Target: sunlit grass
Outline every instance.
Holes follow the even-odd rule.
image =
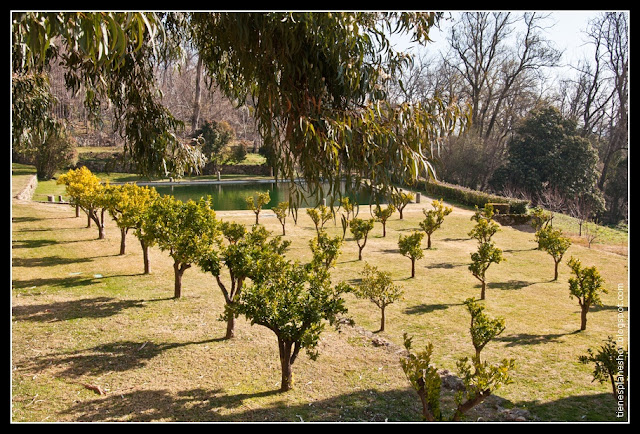
[[[377,223],[358,262],[358,248],[348,232],[332,279],[356,282],[366,261],[389,273],[404,290],[404,298],[387,308],[386,331],[376,335],[392,345],[378,348],[360,330],[372,332],[379,328],[379,310],[370,302],[346,295],[347,305],[356,327],[337,332],[328,326],[321,338],[317,362],[302,354],[294,366],[294,389],[286,394],[278,393],[280,374],[276,340],[272,332],[239,319],[236,339],[224,342],[225,323],[218,321],[225,303],[213,277],[193,267],[184,273],[183,299],[173,300],[173,264],[167,254],[155,248],[151,250],[151,275],[143,275],[141,251],[136,239],[129,234],[126,255],[119,256],[119,234],[112,220],[107,223],[107,239],[98,241],[96,227],[86,228],[86,218],[76,218],[68,205],[14,202],[12,209],[12,416],[14,421],[86,421],[90,420],[183,421],[224,421],[301,420],[346,421],[420,420],[419,398],[410,388],[398,363],[404,331],[414,336],[414,348],[433,342],[435,364],[454,373],[457,358],[471,355],[469,316],[462,301],[480,295],[479,283],[467,269],[476,242],[467,235],[473,224],[470,210],[456,207],[432,238],[432,247],[416,265],[416,278],[410,279],[410,260],[398,254],[398,236],[416,228],[428,201],[423,195],[422,204],[411,204],[400,221],[396,212],[387,224],[387,236],[383,238],[381,224]],[[617,331],[617,303],[619,284],[625,301],[629,290],[627,257],[574,243],[564,257],[558,281],[553,281],[553,259],[536,248],[532,233],[504,226],[494,238],[507,260],[489,267],[486,314],[505,317],[507,330],[484,349],[483,356],[491,361],[514,357],[517,364],[513,383],[497,391],[498,400],[485,403],[468,417],[498,413],[496,406],[525,408],[542,420],[617,420],[609,385],[592,382],[592,367],[578,363],[578,357]],[[575,255],[586,265],[596,265],[607,283],[603,306],[589,312],[587,330],[579,333],[579,303],[569,298],[567,258]],[[300,212],[297,226],[288,218],[286,238],[292,242],[288,255],[305,263],[311,257],[308,243],[316,230],[305,212]],[[218,218],[253,224],[252,211],[218,211]],[[276,235],[282,227],[271,211],[265,209],[259,220]],[[342,234],[339,218],[326,227],[331,235]],[[83,385],[98,385],[108,393],[102,397]],[[361,217],[368,217],[368,207],[360,207]]]

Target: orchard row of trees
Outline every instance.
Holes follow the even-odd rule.
[[[385,308],[402,297],[402,289],[394,284],[389,274],[365,263],[360,283],[354,287],[344,283],[332,284],[330,272],[339,256],[344,236],[331,237],[316,223],[317,235],[309,243],[313,258],[306,264],[287,259],[286,254],[290,242],[280,236],[272,236],[258,221],[260,210],[269,201],[268,194],[247,198],[247,204],[256,214],[256,223],[249,229],[240,223],[222,221],[217,218],[208,198],[183,203],[170,196],[159,196],[155,189],[132,184],[114,185],[104,184],[85,167],[61,175],[58,182],[64,184],[73,204],[86,212],[89,220],[98,226],[99,238],[104,238],[104,211],[110,214],[121,232],[120,254],[125,254],[127,231],[132,230],[143,248],[144,273],[150,273],[148,249],[155,245],[170,255],[174,262],[174,297],[182,297],[182,274],[194,265],[213,276],[225,300],[225,308],[221,319],[227,322],[226,339],[234,338],[235,318],[242,314],[252,323],[269,328],[277,335],[282,374],[281,390],[285,391],[292,387],[292,367],[300,351],[304,348],[314,360],[317,355],[316,347],[324,322],[335,323],[347,310],[342,295],[350,292],[377,305],[381,312],[381,332],[385,325]],[[474,298],[464,301],[471,316],[470,332],[476,352],[474,357],[461,359],[458,364],[465,389],[450,420],[456,420],[500,387],[511,382],[509,371],[515,367],[514,360],[504,360],[495,366],[481,360],[480,353],[487,343],[504,331],[504,319],[489,319]],[[409,357],[401,362],[406,375],[422,400],[425,420],[443,420],[439,407],[439,377],[430,363],[432,347],[418,354],[411,353],[411,338],[405,335],[405,344]],[[489,206],[473,215],[476,225],[469,235],[479,241],[478,253],[471,254],[473,264],[468,268],[483,283],[481,298],[484,299],[484,274],[490,264],[500,262],[501,252],[490,239],[499,226],[491,220],[493,209]],[[592,304],[598,304],[603,282],[595,267],[585,268],[573,258],[568,262],[576,277],[569,279],[571,295],[578,299],[582,308],[582,329],[586,328],[586,314]],[[433,201],[433,210],[424,209],[425,218],[419,226],[433,234],[452,210],[440,201]],[[414,260],[423,253],[421,242],[426,232],[416,232],[399,238],[400,252]],[[536,235],[541,249],[562,255],[568,246],[554,249],[557,233],[547,229],[548,219],[542,219]],[[352,218],[347,221],[358,246],[363,238],[358,235],[363,230],[365,240],[375,221]],[[273,209],[285,229],[286,206],[281,203]],[[312,219],[330,215],[327,207],[321,206],[309,213]],[[388,214],[378,206],[375,215]],[[350,210],[349,202],[345,200],[346,209]]]

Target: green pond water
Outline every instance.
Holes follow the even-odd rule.
[[[271,201],[264,208],[269,209],[275,206],[280,202],[289,201],[291,189],[288,183],[262,182],[221,182],[219,183],[204,183],[181,185],[156,185],[155,189],[162,195],[172,195],[177,199],[184,201],[191,199],[197,200],[208,195],[212,197],[212,209],[217,210],[242,210],[247,209],[245,198],[249,196],[255,196],[266,191],[270,193]],[[328,195],[318,198],[306,193],[299,208],[314,207],[320,204],[325,197],[327,206],[331,204],[332,198]],[[356,194],[347,194],[352,203],[357,203],[361,205],[368,205],[372,199],[371,195],[366,188]],[[329,191],[326,186],[323,191]],[[337,199],[332,202],[337,205]]]

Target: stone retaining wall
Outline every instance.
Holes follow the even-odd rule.
[[[22,200],[31,200],[37,186],[37,175],[32,175],[26,186],[15,196],[15,199]]]

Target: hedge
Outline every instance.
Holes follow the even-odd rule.
[[[419,180],[417,186],[418,189],[424,191],[427,195],[452,201],[465,205],[472,206],[476,206],[483,209],[486,203],[509,203],[511,214],[525,214],[530,201],[504,197],[483,192],[452,184],[427,180]]]

